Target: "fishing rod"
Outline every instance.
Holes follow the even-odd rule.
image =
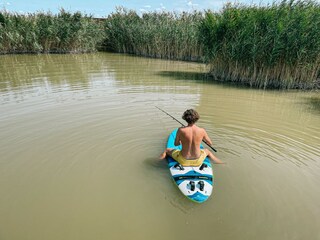
[[[156,106],[155,106],[156,108],[163,112],[167,115],[171,117],[173,119],[179,123],[184,127],[186,127],[184,124],[171,115],[165,111]],[[202,140],[203,142],[215,152],[217,152],[217,150],[210,145],[204,140]]]

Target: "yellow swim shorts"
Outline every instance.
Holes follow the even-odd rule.
[[[174,150],[172,153],[172,157],[183,166],[200,166],[205,159],[207,155],[203,149],[200,149],[201,153],[199,158],[197,159],[185,159],[182,155],[180,150]]]

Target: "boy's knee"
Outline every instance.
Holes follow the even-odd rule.
[[[169,148],[167,148],[166,151],[167,154],[171,156],[172,154],[173,149]]]

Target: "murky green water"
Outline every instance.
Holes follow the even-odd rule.
[[[203,79],[205,66],[199,64],[140,58],[115,54],[100,53],[87,55],[38,55],[0,56],[0,240],[23,240],[152,239],[195,239],[280,240],[320,239],[320,118],[319,93],[266,91],[242,88],[214,83]],[[212,197],[203,204],[195,204],[184,197],[173,183],[165,163],[156,159],[166,145],[166,139],[171,130],[179,125],[153,106],[159,106],[178,118],[186,108],[195,108],[202,116],[198,125],[205,127],[218,150],[217,156],[228,164],[214,166],[215,186]]]

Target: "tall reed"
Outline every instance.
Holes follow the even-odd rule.
[[[203,14],[199,12],[188,13],[158,12],[145,13],[140,16],[134,11],[121,8],[117,8],[116,12],[109,15],[106,21],[106,36],[105,45],[108,50],[124,53],[130,53],[144,56],[170,59],[191,60],[199,60],[202,56],[202,49],[199,42],[198,35],[198,28],[200,23],[203,18]]]
[[[200,32],[199,36],[204,47],[204,54],[211,67],[211,74],[217,79],[239,82],[243,82],[255,86],[266,88],[270,87],[281,88],[314,88],[319,84],[320,56],[320,7],[319,3],[311,1],[284,1],[279,4],[273,4],[265,7],[236,5],[227,4],[224,8],[221,13],[206,12],[206,15],[200,26]]]
[[[172,59],[199,61],[205,59],[211,67],[210,72],[217,80],[239,82],[263,88],[320,88],[320,3],[312,0],[285,0],[280,3],[263,6],[232,4],[226,4],[220,12],[208,11],[204,13],[195,11],[191,13],[157,12],[146,13],[139,15],[134,11],[125,9],[121,7],[107,17],[103,23],[80,13],[68,13],[62,9],[59,14],[54,15],[50,13],[37,13],[24,15],[0,11],[0,53],[37,52],[82,52],[95,51],[102,41],[105,49],[117,52],[137,54],[142,56]]]
[[[58,14],[54,15],[49,12],[45,13],[40,12],[31,14],[23,14],[11,13],[4,11],[0,12],[0,53],[18,53],[29,52],[38,53],[42,52],[46,53],[51,52],[61,53],[70,52],[84,52],[95,51],[98,43],[101,42],[104,37],[103,25],[102,27],[90,16],[84,15],[80,12],[72,13],[67,12],[62,9]]]

